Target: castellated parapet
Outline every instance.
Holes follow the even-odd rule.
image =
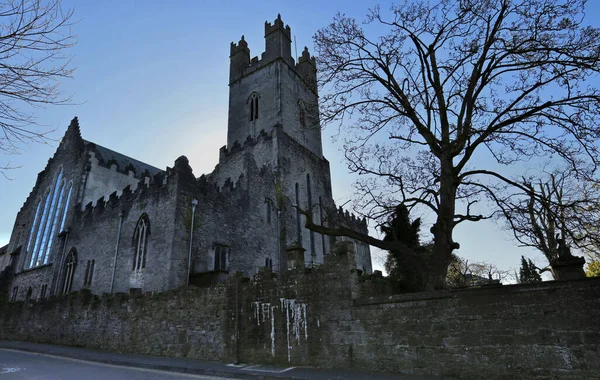
[[[250,50],[244,36],[243,35],[238,43],[231,42],[230,51],[230,85],[241,78],[250,74],[258,70],[268,64],[279,59],[287,63],[309,88],[316,93],[317,89],[316,82],[316,60],[310,54],[306,46],[302,53],[296,64],[291,52],[291,29],[289,25],[285,25],[282,20],[280,14],[273,23],[265,22],[265,50],[261,55],[261,60],[257,57],[251,58]]]

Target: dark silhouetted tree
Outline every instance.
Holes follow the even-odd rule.
[[[371,10],[364,24],[341,14],[314,35],[318,57],[321,121],[325,124],[337,124],[345,128],[345,154],[351,170],[360,175],[357,185],[357,208],[367,217],[380,222],[400,204],[434,216],[431,254],[421,255],[399,240],[392,249],[389,242],[358,234],[353,237],[386,250],[394,250],[413,257],[421,256],[429,274],[424,289],[445,288],[447,270],[458,244],[454,239],[454,229],[462,222],[475,222],[492,217],[498,208],[477,205],[483,198],[498,206],[518,192],[538,200],[542,198],[536,186],[526,186],[515,176],[516,163],[538,167],[542,161],[553,167],[565,167],[584,179],[592,179],[599,161],[600,92],[588,79],[600,74],[600,29],[585,25],[584,0],[441,0],[436,2],[408,1],[384,11],[377,7]],[[327,233],[348,235],[334,226],[317,226],[307,217],[307,227]]]
[[[519,283],[538,283],[542,281],[540,274],[537,269],[537,268],[531,260],[532,259],[525,259],[524,256],[521,256],[521,265],[519,275]]]

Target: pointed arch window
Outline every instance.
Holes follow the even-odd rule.
[[[64,228],[68,210],[70,199],[72,191],[72,183],[71,181],[68,185],[67,196],[63,207],[62,214],[62,218],[59,230],[58,232],[60,232],[64,231]]]
[[[62,294],[67,294],[71,292],[73,282],[74,274],[76,268],[77,262],[77,254],[75,248],[72,248],[69,252],[66,259],[64,267],[64,271],[63,286]]]
[[[37,265],[38,260],[38,256],[42,238],[42,234],[45,228],[45,225],[47,221],[47,216],[51,200],[51,192],[48,190],[45,196],[44,201],[42,214],[39,223],[36,234],[35,242],[34,244],[30,262],[28,267],[33,267],[31,266]]]
[[[33,240],[39,221],[40,207],[42,203],[40,198],[37,203],[35,214],[32,223],[29,235],[25,254],[24,254],[22,262],[22,266],[26,265],[27,256],[32,254],[32,246]]]
[[[146,260],[147,246],[147,240],[150,229],[149,220],[146,214],[143,214],[140,218],[137,224],[134,232],[133,241],[134,256],[133,259],[133,270],[140,270],[145,267]]]
[[[39,253],[37,254],[36,265],[41,265],[47,263],[47,255],[49,250],[49,246],[51,246],[50,241],[52,238],[52,228],[55,217],[59,194],[63,185],[62,178],[63,172],[62,167],[55,181],[50,204],[50,208],[46,216],[46,221],[44,226],[44,230],[40,247]]]
[[[249,120],[252,121],[258,119],[259,113],[259,95],[255,92],[253,92],[248,99],[247,103],[249,106],[249,116],[250,114]]]

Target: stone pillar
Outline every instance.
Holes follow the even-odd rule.
[[[563,257],[559,257],[551,261],[551,268],[555,279],[560,280],[572,280],[581,279],[586,277],[583,267],[585,263],[585,259],[583,257],[573,256],[567,256]]]
[[[287,270],[294,269],[300,269],[305,267],[304,256],[305,249],[298,244],[293,244],[286,249],[287,263]]]

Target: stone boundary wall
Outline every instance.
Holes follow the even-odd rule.
[[[224,286],[204,289],[193,288],[154,294],[130,294],[118,293],[113,296],[96,296],[87,291],[72,293],[66,297],[48,299],[27,305],[23,302],[0,305],[0,339],[25,341],[91,348],[119,352],[160,356],[202,358],[217,361],[226,360],[226,348],[223,331],[228,325],[225,317],[227,293]]]
[[[80,346],[123,352],[214,360],[226,362],[267,363],[281,365],[349,368],[435,376],[447,379],[597,379],[600,372],[600,278],[526,285],[495,286],[472,289],[383,296],[386,279],[362,275],[355,268],[354,253],[346,243],[343,250],[326,257],[326,263],[318,268],[290,270],[277,277],[268,270],[263,270],[250,279],[235,274],[224,284],[211,288],[190,288],[152,295],[122,295],[98,297],[85,293],[28,305],[21,303],[0,305],[0,339],[20,340]]]

